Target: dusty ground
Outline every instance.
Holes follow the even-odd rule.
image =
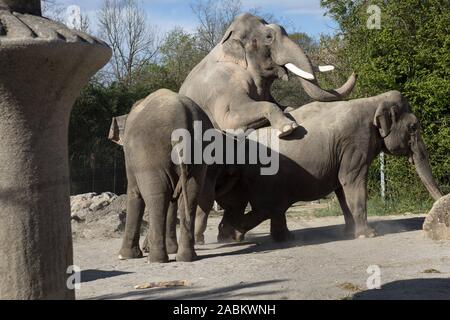
[[[264,223],[249,234],[245,243],[235,244],[217,244],[216,237],[219,217],[211,218],[206,235],[207,245],[198,247],[197,252],[201,259],[192,263],[176,263],[172,254],[169,264],[146,264],[146,258],[119,262],[116,257],[120,246],[120,239],[99,240],[79,239],[74,243],[75,263],[83,269],[81,289],[77,291],[77,299],[346,299],[350,298],[359,299],[450,299],[450,241],[436,242],[425,238],[421,229],[424,217],[415,215],[388,217],[374,217],[368,218],[381,236],[372,239],[342,240],[343,217],[312,218],[307,215],[290,215],[288,221],[289,227],[296,235],[296,241],[282,244],[273,243],[268,233],[268,224]],[[189,280],[189,287],[158,288],[137,290],[133,286],[145,283],[172,280]],[[368,290],[366,284],[369,275],[366,269],[371,265],[379,265],[381,272],[381,290]]]

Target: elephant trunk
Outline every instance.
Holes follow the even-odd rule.
[[[318,68],[313,66],[309,58],[298,45],[286,36],[281,46],[281,53],[277,52],[277,59],[279,64],[284,66],[299,77],[302,85],[307,94],[314,100],[324,102],[342,100],[349,96],[355,86],[357,78],[356,74],[353,73],[344,85],[338,89],[326,90],[321,88],[317,80],[315,73],[316,70],[322,70],[327,71],[332,69],[327,66]]]
[[[412,159],[415,165],[415,168],[422,182],[434,200],[437,200],[443,196],[436,181],[433,176],[427,153],[426,147],[421,137],[417,137],[411,146],[412,152]]]

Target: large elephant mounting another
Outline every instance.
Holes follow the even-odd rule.
[[[331,101],[342,100],[350,94],[356,83],[356,75],[352,74],[348,80],[341,88],[334,90],[323,90],[318,83],[315,72],[334,69],[330,66],[314,66],[301,48],[289,38],[283,27],[275,24],[269,24],[262,19],[250,14],[243,14],[237,17],[226,32],[222,40],[190,73],[180,89],[180,93],[186,95],[198,104],[209,116],[215,127],[223,130],[256,128],[266,125],[268,121],[272,127],[280,131],[280,137],[288,135],[299,126],[294,119],[283,112],[286,108],[277,103],[271,94],[271,86],[277,78],[288,80],[288,70],[298,76],[304,89],[311,98],[318,101]]]

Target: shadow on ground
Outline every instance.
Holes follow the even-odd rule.
[[[384,285],[379,289],[369,290],[357,293],[352,298],[356,300],[433,300],[450,300],[450,279],[444,278],[435,278],[433,279],[412,279],[395,281]]]
[[[250,234],[246,236],[246,240],[241,243],[232,243],[220,245],[217,249],[222,248],[229,247],[248,246],[245,248],[230,252],[207,254],[203,254],[199,257],[202,259],[211,258],[220,256],[235,255],[270,251],[295,247],[321,244],[345,240],[350,240],[344,236],[344,224],[340,225],[335,225],[320,227],[307,228],[291,231],[295,238],[294,240],[286,242],[274,242],[270,235],[260,235]],[[374,221],[368,224],[376,230],[379,237],[391,234],[421,230],[424,220],[423,216],[403,219]]]
[[[166,300],[175,300],[184,299],[188,300],[215,299],[239,299],[243,297],[247,298],[257,298],[258,296],[275,294],[279,291],[269,290],[264,290],[264,286],[270,285],[287,281],[288,280],[282,279],[277,280],[271,280],[248,283],[241,283],[234,285],[218,288],[208,290],[199,292],[203,287],[196,287],[194,292],[194,288],[186,287],[152,288],[154,289],[138,290],[131,292],[104,295],[87,299],[90,300],[111,300],[122,299],[145,300],[159,299]]]
[[[84,283],[97,280],[100,279],[104,279],[123,275],[132,273],[133,272],[116,271],[112,270],[110,271],[91,269],[87,269],[89,270],[82,270],[81,273],[81,282]]]

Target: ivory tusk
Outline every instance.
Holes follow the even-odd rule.
[[[287,68],[287,69],[296,75],[300,77],[308,80],[312,80],[315,78],[314,75],[308,72],[302,70],[293,64],[291,63],[289,63],[284,66]]]

